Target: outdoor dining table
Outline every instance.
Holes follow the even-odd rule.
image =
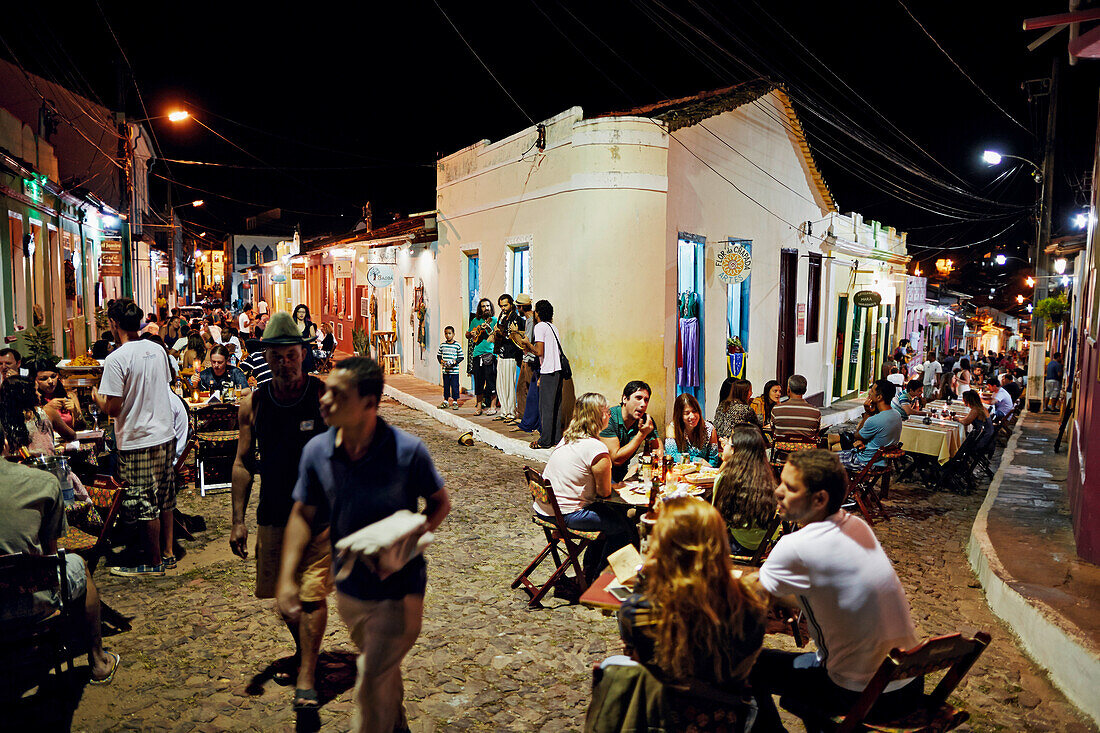
[[[965,428],[961,423],[935,419],[929,424],[924,424],[924,418],[913,416],[903,423],[900,439],[907,453],[925,455],[934,457],[939,465],[943,465],[957,452],[965,438]]]

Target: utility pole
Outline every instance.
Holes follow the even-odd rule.
[[[120,228],[120,256],[122,268],[122,296],[129,299],[134,297],[132,278],[131,254],[132,244],[132,226],[133,214],[131,208],[132,198],[132,165],[133,159],[129,126],[125,118],[126,97],[124,72],[120,61],[116,59],[116,119],[119,137],[118,152],[120,166],[119,175],[120,213],[126,214],[126,225]]]
[[[1042,192],[1040,217],[1034,251],[1035,285],[1033,291],[1033,310],[1031,322],[1031,341],[1028,363],[1028,393],[1029,409],[1035,413],[1042,409],[1045,374],[1045,357],[1046,353],[1045,322],[1037,315],[1038,303],[1047,296],[1049,279],[1047,263],[1049,258],[1045,251],[1050,242],[1053,199],[1055,136],[1061,56],[1056,54],[1052,64],[1052,71],[1048,97],[1048,111],[1042,171]]]

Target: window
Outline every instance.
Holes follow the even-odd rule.
[[[525,245],[520,247],[513,248],[510,253],[511,287],[510,293],[514,296],[530,290],[530,247]]]
[[[468,311],[470,315],[475,314],[480,291],[479,286],[479,257],[476,252],[467,254],[467,263],[468,267],[467,272]]]
[[[241,265],[245,265],[249,264],[248,255],[248,251],[244,245],[237,246],[236,260],[236,264]]]
[[[808,264],[808,280],[806,338],[807,343],[815,343],[819,341],[820,301],[822,258],[820,253],[810,253]]]

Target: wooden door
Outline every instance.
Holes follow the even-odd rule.
[[[780,384],[785,385],[788,378],[794,373],[795,355],[797,280],[798,251],[785,249],[781,253],[779,281],[779,309],[776,378]]]

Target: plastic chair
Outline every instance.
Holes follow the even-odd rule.
[[[532,498],[536,501],[551,506],[553,513],[547,517],[533,511],[532,521],[543,529],[547,544],[535,558],[513,581],[511,588],[516,589],[522,585],[530,597],[529,606],[533,608],[540,606],[541,600],[565,575],[569,567],[573,567],[581,593],[588,587],[581,565],[581,553],[591,542],[602,538],[602,532],[574,530],[567,527],[552,488],[549,483],[535,470],[525,466],[524,473]],[[556,567],[548,579],[540,585],[532,581],[529,577],[547,557],[552,555]],[[566,555],[563,561],[562,552]]]

